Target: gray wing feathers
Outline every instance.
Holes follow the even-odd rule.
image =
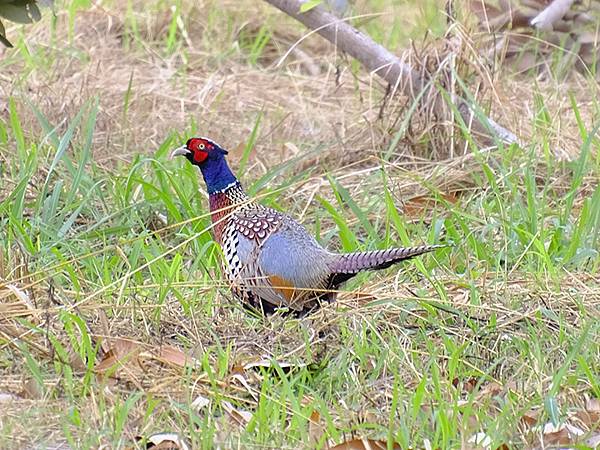
[[[309,235],[300,239],[296,234],[284,229],[274,234],[266,240],[260,254],[259,265],[264,272],[271,275],[276,275],[292,283],[296,288],[318,288],[322,284],[329,272],[326,260],[333,257],[325,250]]]
[[[284,305],[296,308],[296,302],[293,306],[288,304],[290,300],[278,290],[282,286],[274,286],[272,282],[274,276],[298,290],[294,297],[298,302],[297,306],[301,308],[301,299],[304,292],[309,293],[311,289],[323,289],[330,274],[330,266],[337,255],[329,252],[320,246],[316,240],[300,225],[285,215],[281,214],[282,222],[281,227],[262,240],[249,239],[241,233],[237,233],[237,255],[240,261],[240,268],[237,282],[246,289],[275,305]]]

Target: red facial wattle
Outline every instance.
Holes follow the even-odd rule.
[[[193,151],[193,156],[194,162],[198,163],[199,164],[203,162],[207,159],[208,155],[208,153],[204,151],[198,149]]]
[[[208,157],[208,152],[212,146],[211,144],[202,139],[192,139],[188,144],[188,148],[192,153],[194,162],[199,164],[205,161]]]

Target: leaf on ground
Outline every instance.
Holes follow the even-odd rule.
[[[112,338],[104,340],[101,347],[107,349],[95,369],[96,373],[104,374],[108,372],[109,376],[113,376],[119,369],[129,372],[147,371],[148,367],[146,362],[151,361],[157,361],[163,365],[172,366],[178,368],[182,368],[196,363],[195,359],[186,354],[181,350],[173,346],[165,345],[158,347],[152,347],[144,346],[140,343],[129,339],[121,338]]]
[[[21,394],[22,397],[30,399],[39,399],[43,398],[44,394],[43,386],[39,386],[41,385],[33,377],[24,382]]]
[[[236,363],[231,367],[230,374],[233,375],[238,374],[244,376],[246,372],[246,370],[244,364]]]
[[[482,432],[478,432],[471,436],[468,440],[468,444],[472,444],[478,448],[490,448],[492,440],[486,433]],[[465,447],[462,448],[465,449]]]
[[[8,290],[18,299],[22,302],[30,309],[35,310],[35,307],[28,294],[23,290],[12,284],[6,284],[5,287]]]
[[[444,203],[443,200],[454,205],[458,200],[456,193],[452,192],[450,193],[441,193],[437,196],[425,195],[413,197],[406,202],[404,206],[404,214],[409,217],[421,216],[423,212],[429,211],[437,205]]]
[[[202,395],[198,395],[191,404],[191,405],[194,409],[194,410],[198,411],[204,408],[210,404],[210,400]]]
[[[381,440],[361,439],[353,439],[329,448],[329,450],[387,450],[388,446],[386,442]],[[395,450],[401,448],[398,444],[394,444],[392,448]]]
[[[593,449],[595,449],[600,448],[600,433],[592,436],[586,440],[585,444],[589,447]]]
[[[578,438],[585,434],[583,430],[568,424],[553,425],[550,421],[541,427],[541,436],[544,449],[549,446],[574,444],[578,442]]]
[[[477,395],[476,398],[479,401],[492,397],[497,395],[503,391],[503,386],[496,382],[490,382],[482,387],[482,388]]]
[[[12,284],[6,284],[4,289],[0,290],[0,311],[4,319],[14,317],[29,316],[36,312],[36,308],[26,291]],[[10,297],[14,297],[15,301],[10,301]]]
[[[247,370],[259,367],[268,368],[274,368],[273,360],[268,358],[264,358],[256,361],[249,362],[243,365],[243,369]],[[308,365],[305,363],[293,363],[282,361],[277,361],[277,365],[284,370],[294,368],[302,368]]]
[[[524,413],[522,417],[521,416],[521,420],[526,426],[531,427],[535,426],[538,423],[539,417],[542,411],[541,409],[533,409]]]
[[[159,353],[158,358],[162,361],[167,363],[173,365],[180,367],[184,367],[190,365],[194,360],[179,349],[173,346],[166,345],[161,347]]]
[[[236,424],[243,426],[245,426],[249,423],[252,418],[252,413],[234,407],[230,402],[226,401],[222,401],[221,403],[223,407]]]
[[[3,403],[9,403],[15,401],[17,401],[21,399],[21,397],[15,394],[2,392],[0,394],[0,404]]]
[[[246,390],[251,396],[256,397],[255,393],[256,389],[253,389],[248,381],[247,376],[246,378],[243,374],[236,373],[231,376],[231,381],[236,382],[243,386]],[[260,383],[255,383],[258,384]]]
[[[87,365],[81,356],[73,347],[69,347],[67,355],[68,357],[68,362],[73,371],[77,373],[84,373],[87,369]]]
[[[587,401],[584,410],[578,411],[575,415],[581,422],[591,430],[600,429],[600,399],[592,398]]]
[[[138,357],[142,350],[140,345],[136,342],[127,339],[119,338],[111,338],[110,340],[109,349],[103,356],[99,363],[95,367],[96,372],[101,373],[105,373],[110,370],[119,368],[126,365],[130,366],[129,362],[133,362],[140,368]]]
[[[461,380],[461,379],[457,377],[452,380],[453,386],[457,389],[462,389],[460,390],[466,393],[471,393],[476,387],[479,380],[475,377],[471,377],[465,380]]]
[[[313,410],[309,419],[308,434],[309,432],[309,440],[310,444],[314,447],[318,444],[325,432],[325,428],[321,420],[320,414],[317,410]]]
[[[544,447],[556,445],[560,444],[562,445],[569,444],[573,443],[566,428],[562,427],[555,431],[548,432],[544,432],[542,438]]]
[[[241,363],[235,363],[231,369],[229,379],[231,384],[235,384],[240,385],[257,401],[257,397],[256,393],[257,389],[252,387],[252,385],[256,386],[260,386],[262,384],[263,378],[257,371],[246,370],[245,365]]]
[[[190,450],[189,445],[178,434],[174,433],[157,433],[145,439],[147,443],[145,448],[155,450]],[[140,441],[144,440],[143,436],[136,439]]]

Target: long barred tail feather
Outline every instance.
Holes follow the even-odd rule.
[[[361,271],[368,270],[376,270],[383,269],[395,264],[432,251],[441,248],[448,247],[445,245],[426,245],[406,248],[392,248],[384,250],[380,250],[342,254],[335,262],[332,267],[332,276],[330,280],[330,286],[336,286],[352,277]]]

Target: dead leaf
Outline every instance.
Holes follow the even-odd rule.
[[[478,382],[478,378],[472,377],[463,382],[463,390],[467,393],[471,393],[476,387]]]
[[[158,433],[151,436],[146,439],[147,443],[146,449],[161,450],[190,450],[190,448],[186,442],[176,433]],[[139,441],[143,440],[142,436],[137,438],[138,442]]]
[[[82,373],[87,370],[87,366],[85,362],[82,358],[80,354],[71,347],[68,350],[68,362],[73,371],[77,373]]]
[[[23,290],[12,284],[6,284],[3,289],[0,289],[0,313],[4,319],[26,316],[30,316],[37,311],[28,294]]]
[[[101,307],[98,312],[99,319],[103,334],[106,336],[111,336],[110,327],[110,322],[107,315],[105,310]],[[110,349],[111,343],[109,339],[100,339],[100,347],[106,354]]]
[[[250,385],[246,377],[241,374],[235,374],[231,376],[231,381],[236,381],[244,387],[248,393],[249,394],[256,400],[257,400],[257,396],[255,390]]]
[[[596,434],[586,440],[586,445],[592,448],[593,449],[600,448],[600,434]]]
[[[258,400],[257,389],[252,387],[252,385],[257,386],[262,383],[262,376],[255,371],[246,370],[244,364],[240,363],[235,363],[232,367],[230,373],[229,381],[233,384],[237,384],[243,386],[250,395],[256,400]]]
[[[36,309],[28,294],[23,290],[12,284],[6,284],[5,286],[8,290],[12,292],[14,296],[31,310],[35,310]]]
[[[578,437],[582,436],[584,434],[583,430],[568,424],[555,425],[549,422],[542,427],[542,438],[544,446],[559,445],[566,445],[575,443]]]
[[[265,359],[261,359],[253,362],[249,362],[243,365],[243,370],[248,370],[259,367],[272,368],[274,365],[271,359]],[[303,363],[291,363],[283,361],[277,361],[277,365],[284,370],[294,368],[302,368],[307,366],[309,364]]]
[[[539,416],[541,412],[541,408],[536,410],[530,410],[523,414],[521,418],[521,420],[526,426],[531,427],[535,426],[539,420]]]
[[[482,432],[478,432],[471,436],[468,440],[468,444],[473,444],[479,448],[483,447],[484,448],[490,448],[492,441],[491,439],[486,433]]]
[[[385,441],[366,439],[355,439],[348,441],[329,448],[329,450],[387,450],[388,447]],[[392,448],[395,449],[402,449],[398,444],[394,444]]]
[[[210,404],[210,400],[202,395],[198,395],[195,400],[191,403],[191,406],[197,411],[201,410],[202,409]]]
[[[10,393],[0,393],[0,403],[9,403],[15,401],[20,400],[20,397],[18,395]]]
[[[584,410],[577,411],[574,415],[579,420],[587,427],[591,430],[600,429],[600,410],[595,408],[596,404],[595,406],[593,402],[588,401]],[[597,399],[591,399],[593,400],[598,401]]]
[[[325,432],[325,428],[321,421],[321,417],[319,412],[317,410],[313,410],[309,419],[308,431],[309,437],[309,441],[312,447],[314,447],[318,444]]]
[[[543,438],[544,446],[547,446],[561,444],[559,445],[571,444],[572,442],[569,435],[567,429],[563,428],[555,432],[544,433]]]
[[[245,366],[241,364],[237,363],[233,365],[231,369],[231,373],[232,375],[236,374],[245,375]]]
[[[252,413],[239,409],[235,408],[230,402],[226,401],[222,401],[221,403],[224,409],[229,415],[238,425],[245,426],[249,423],[252,418]]]
[[[479,392],[476,397],[479,401],[486,398],[495,396],[503,391],[503,387],[499,383],[495,382],[491,382],[483,386],[483,387]]]
[[[23,383],[23,389],[21,393],[22,397],[30,399],[38,399],[42,398],[44,394],[43,392],[43,388],[35,379],[31,378]]]
[[[455,192],[450,193],[441,193],[437,196],[425,195],[413,197],[406,202],[404,206],[404,214],[410,217],[414,217],[422,215],[422,213],[432,209],[439,204],[443,204],[442,199],[449,203],[454,204],[459,200]]]
[[[104,374],[111,369],[115,369],[132,363],[140,367],[138,357],[142,349],[138,343],[130,340],[119,338],[111,338],[109,350],[105,353],[101,360],[95,367],[96,372]]]
[[[167,363],[180,367],[184,367],[191,364],[193,360],[181,350],[173,346],[165,345],[160,348],[159,359]]]
[[[456,389],[460,389],[466,393],[470,393],[474,390],[477,385],[478,381],[478,379],[474,377],[471,377],[465,380],[464,381],[457,377],[452,380],[452,384]]]

